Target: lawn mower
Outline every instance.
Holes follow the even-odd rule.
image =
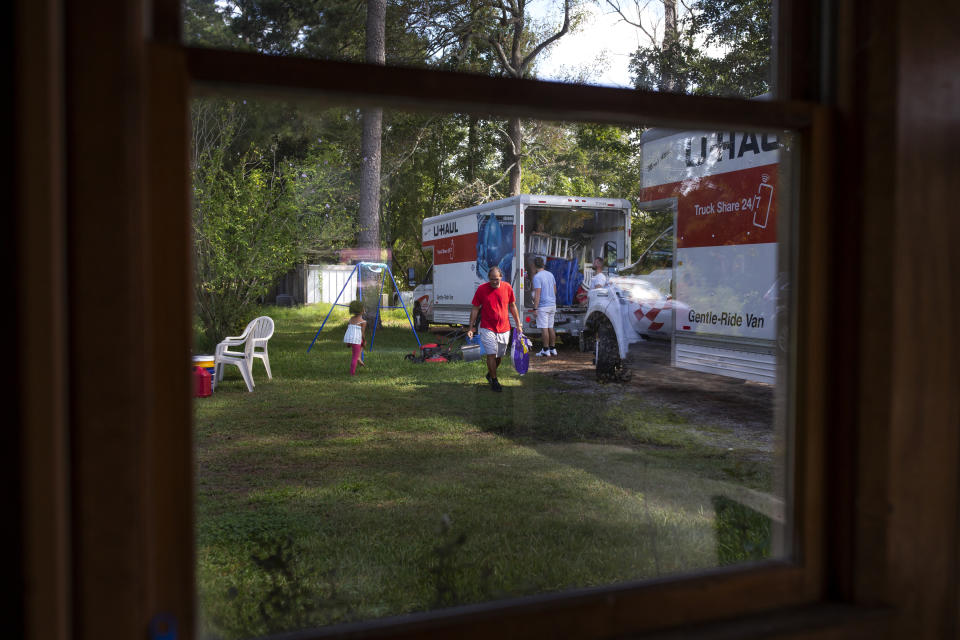
[[[482,350],[479,344],[466,344],[466,329],[457,329],[448,336],[444,344],[432,343],[421,344],[419,352],[405,354],[405,359],[417,363],[440,363],[457,361],[461,360],[468,361],[480,359]]]

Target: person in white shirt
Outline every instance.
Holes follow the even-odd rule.
[[[594,273],[591,279],[591,289],[606,288],[608,281],[607,275],[603,271],[604,264],[602,258],[598,257],[594,259],[593,264]]]
[[[359,300],[352,300],[349,305],[349,310],[351,314],[351,318],[349,319],[343,342],[349,344],[352,350],[352,358],[350,370],[350,376],[356,376],[357,365],[365,366],[362,357],[362,352],[365,341],[365,333],[366,321],[363,316],[364,312],[363,303]]]
[[[537,326],[541,331],[541,337],[543,344],[542,350],[534,355],[539,356],[558,356],[555,346],[556,336],[554,328],[554,321],[556,310],[556,283],[555,278],[551,272],[545,269],[545,263],[543,258],[539,256],[534,259],[535,274],[533,278],[533,309],[536,313]]]

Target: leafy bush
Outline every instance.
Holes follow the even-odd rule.
[[[350,182],[342,178],[346,171],[335,150],[318,142],[301,161],[281,158],[275,141],[252,141],[243,153],[233,149],[243,122],[241,103],[225,101],[198,101],[193,106],[193,216],[196,314],[200,325],[200,344],[208,348],[227,335],[239,331],[256,313],[252,310],[276,279],[304,260],[308,251],[337,246],[353,237],[351,217],[347,210],[351,199],[340,193]]]

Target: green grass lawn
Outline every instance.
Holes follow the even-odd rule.
[[[266,309],[276,322],[276,333],[268,345],[274,377],[269,382],[260,363],[255,363],[256,392],[248,394],[234,366],[211,398],[196,400],[197,484],[197,572],[202,638],[236,638],[516,596],[687,572],[753,556],[718,547],[713,498],[738,490],[770,490],[772,469],[728,448],[716,448],[695,437],[683,417],[607,386],[592,394],[532,372],[521,378],[506,364],[500,369],[504,392],[496,395],[485,385],[483,363],[416,364],[402,358],[417,347],[402,312],[390,312],[356,378],[349,377],[349,349],[342,341],[347,312],[337,307],[310,353],[305,351],[330,306],[318,305],[303,309]],[[770,537],[762,519],[750,528],[752,549]]]

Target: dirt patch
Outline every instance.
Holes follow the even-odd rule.
[[[689,422],[690,428],[719,448],[753,449],[764,454],[772,453],[774,448],[774,387],[770,385],[672,367],[670,360],[670,343],[660,341],[645,341],[631,347],[630,376],[626,382],[597,383],[591,353],[583,353],[573,346],[559,349],[557,357],[533,358],[530,370],[572,385],[574,393],[604,394],[614,398],[622,396],[625,390],[640,395],[648,404],[680,414]],[[570,393],[571,389],[565,388],[564,393]]]
[[[670,411],[682,416],[687,423],[682,427],[696,433],[700,439],[719,449],[736,449],[747,458],[771,462],[776,442],[774,424],[774,389],[772,385],[677,368],[671,365],[671,347],[668,341],[648,340],[631,346],[628,381],[597,383],[592,353],[580,352],[575,343],[558,345],[558,357],[531,357],[530,371],[568,383],[558,387],[557,392],[603,395],[615,402],[624,396],[625,390],[638,395],[651,406]],[[433,328],[439,342],[443,342],[450,330],[445,328]]]

